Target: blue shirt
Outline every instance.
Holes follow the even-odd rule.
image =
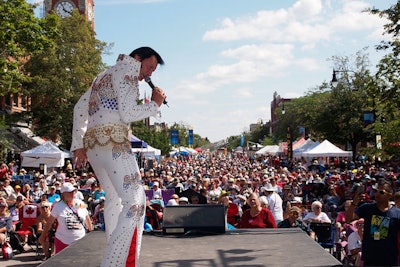
[[[48,198],[48,202],[52,203],[56,202],[61,199],[60,195],[56,193],[54,195],[50,195],[49,193]]]

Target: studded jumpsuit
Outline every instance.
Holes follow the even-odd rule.
[[[141,63],[130,56],[120,54],[116,64],[97,76],[91,87],[80,99],[75,106],[73,132],[71,151],[81,148],[85,148],[90,163],[106,194],[105,209],[105,218],[107,245],[102,262],[101,267],[120,266],[139,266],[139,257],[144,221],[145,205],[146,199],[139,170],[135,156],[131,151],[129,126],[131,122],[137,121],[156,114],[159,106],[153,101],[140,105],[136,104],[139,98],[138,79]]]

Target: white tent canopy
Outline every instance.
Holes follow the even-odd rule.
[[[352,157],[352,152],[350,151],[345,151],[337,147],[333,144],[327,140],[324,140],[322,143],[310,150],[301,154],[305,157]]]
[[[157,157],[161,155],[161,150],[153,147],[149,145],[148,144],[146,148],[133,148],[131,149],[133,153],[144,153],[144,156],[147,157]]]
[[[303,157],[305,152],[309,151],[314,148],[320,144],[320,142],[311,140],[312,139],[307,139],[305,143],[304,143],[299,147],[293,150],[293,157],[298,158]]]
[[[174,154],[191,155],[195,155],[199,153],[194,149],[187,147],[181,146],[178,148],[173,147],[171,151],[168,153],[172,156],[176,155]]]
[[[273,155],[277,154],[279,151],[279,146],[277,145],[268,145],[270,146],[265,146],[261,149],[256,152],[254,152],[258,155],[264,155],[268,154]]]
[[[64,166],[64,160],[67,158],[72,158],[72,153],[63,151],[59,149],[57,145],[51,141],[46,141],[46,142],[30,150],[25,151],[21,153],[22,159],[22,167],[40,167],[40,164],[44,164],[48,167],[60,167]]]

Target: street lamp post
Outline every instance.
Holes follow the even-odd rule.
[[[333,69],[333,71],[331,83],[334,88],[336,88],[338,84],[339,83],[337,78],[336,75],[336,74],[341,72],[346,73],[351,72],[355,73],[354,71],[348,70],[337,70]]]
[[[287,156],[289,161],[291,161],[293,158],[293,146],[292,137],[292,133],[290,125],[288,125],[287,128],[286,136],[287,140],[287,147],[288,151]],[[282,103],[282,115],[285,115],[286,111],[284,105],[284,103]]]

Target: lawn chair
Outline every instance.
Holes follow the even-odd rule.
[[[310,228],[315,234],[316,238],[316,242],[317,242],[324,248],[329,249],[329,251],[333,256],[334,252],[335,244],[335,239],[336,229],[334,225],[330,223],[325,223],[311,222],[310,224]]]
[[[39,258],[40,255],[38,239],[36,233],[36,223],[38,215],[39,209],[36,204],[27,204],[22,207],[20,211],[20,221],[21,223],[19,229],[15,233],[19,235],[24,243],[30,246],[30,248],[36,252],[36,256]]]

